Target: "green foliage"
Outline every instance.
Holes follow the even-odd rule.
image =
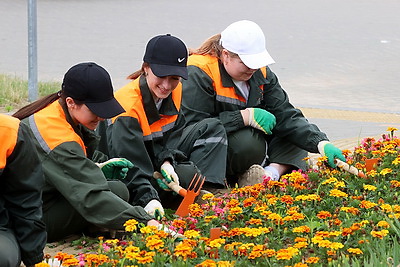
[[[10,112],[28,104],[28,81],[16,76],[0,74],[0,112]],[[39,97],[42,97],[58,91],[61,87],[61,82],[38,82],[38,91]]]

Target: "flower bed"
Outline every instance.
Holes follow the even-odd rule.
[[[399,192],[400,186],[400,139],[394,136],[395,128],[388,128],[388,134],[383,134],[381,139],[366,138],[354,151],[343,151],[349,164],[364,172],[366,177],[362,178],[340,169],[333,169],[327,166],[325,158],[318,158],[318,169],[312,168],[306,172],[296,172],[283,176],[280,182],[265,180],[263,184],[232,189],[231,193],[217,197],[211,194],[204,195],[203,200],[207,203],[202,205],[194,204],[190,206],[190,217],[179,218],[170,213],[163,222],[171,229],[185,236],[185,239],[177,239],[168,234],[153,227],[142,226],[132,219],[126,223],[126,231],[130,232],[129,238],[108,240],[99,239],[95,249],[91,252],[74,256],[63,253],[56,255],[64,266],[309,266],[375,266],[382,263],[386,266],[396,266],[400,261],[400,224],[398,220],[400,216]],[[378,163],[374,168],[367,171],[365,165],[366,159],[378,158]],[[44,262],[36,266],[49,266]]]

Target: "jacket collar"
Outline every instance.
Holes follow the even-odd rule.
[[[160,115],[176,115],[179,113],[173,101],[172,97],[172,93],[166,98],[162,102],[161,107],[159,111],[157,109],[146,80],[144,75],[140,75],[139,85],[143,101],[144,108],[149,124],[151,124],[159,120],[160,120]]]
[[[254,106],[260,104],[261,100],[263,97],[263,91],[260,87],[264,85],[271,83],[265,78],[260,69],[253,74],[253,75],[248,82],[250,86],[249,98],[248,99],[247,106]],[[219,63],[219,67],[221,76],[222,85],[225,87],[234,87],[235,89],[236,94],[243,96],[239,89],[234,84],[232,79],[225,69],[221,63]],[[267,69],[268,71],[268,66]]]

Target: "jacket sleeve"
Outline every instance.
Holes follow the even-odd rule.
[[[47,237],[45,229],[45,225],[42,220],[42,203],[41,192],[44,182],[43,172],[34,146],[29,136],[29,133],[24,124],[20,123],[17,142],[13,152],[8,158],[6,167],[3,171],[1,179],[5,179],[4,198],[6,201],[11,222],[21,250],[21,258],[25,265],[29,266],[43,261],[43,250],[46,244]]]
[[[318,149],[317,146],[320,141],[328,139],[325,133],[321,132],[319,128],[314,124],[310,123],[304,116],[300,110],[296,108],[289,102],[289,98],[286,92],[282,88],[279,83],[277,76],[268,68],[267,78],[269,83],[264,86],[264,96],[260,107],[263,108],[275,115],[277,123],[272,132],[281,138],[285,138],[299,147],[309,152],[318,153]]]
[[[188,66],[189,75],[187,80],[182,81],[183,88],[182,103],[182,110],[189,124],[200,121],[206,118],[218,118],[224,126],[227,133],[235,131],[245,127],[239,108],[232,109],[231,105],[227,106],[225,110],[218,110],[217,107],[216,93],[214,87],[212,79],[202,70],[196,66]]]
[[[90,223],[103,227],[114,229],[124,229],[123,225],[127,220],[132,219],[145,223],[153,218],[147,214],[142,207],[131,205],[110,191],[107,181],[102,172],[93,161],[87,158],[82,149],[76,142],[65,142],[53,149],[43,161],[43,167],[49,184],[57,189],[80,214]]]
[[[157,191],[151,184],[150,179],[152,179],[154,170],[153,163],[151,158],[147,151],[145,143],[143,139],[143,134],[137,118],[126,116],[120,116],[107,129],[107,141],[108,139],[110,157],[122,157],[131,161],[135,166],[129,170],[125,179],[131,195],[129,200],[135,205],[139,205],[144,207],[150,200],[155,199],[160,201]]]

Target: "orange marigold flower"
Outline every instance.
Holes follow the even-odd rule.
[[[248,222],[250,225],[262,225],[262,220],[260,219],[251,218]]]
[[[232,207],[229,211],[229,213],[234,215],[237,214],[241,214],[243,211],[241,207]]]
[[[293,247],[296,248],[300,249],[303,248],[307,247],[308,243],[306,242],[298,242],[294,244]]]
[[[385,229],[384,229],[380,231],[372,231],[370,232],[373,237],[376,237],[382,239],[389,233],[389,231]]]
[[[293,228],[292,232],[297,233],[309,233],[311,231],[310,227],[303,225],[305,226],[301,226]]]
[[[254,197],[250,197],[248,198],[243,201],[243,207],[247,207],[252,205],[257,202],[256,201],[256,199]]]
[[[358,254],[363,254],[362,250],[358,248],[350,248],[346,250],[350,253],[360,255]]]
[[[396,180],[392,180],[391,182],[390,180],[391,185],[394,187],[400,187],[400,182]]]
[[[188,245],[183,242],[177,245],[174,250],[174,255],[176,256],[180,256],[184,258],[186,260],[189,255],[191,255],[193,249],[192,247]]]
[[[310,264],[314,263],[318,263],[320,259],[319,257],[311,257],[307,259],[306,262],[306,263],[310,263]]]
[[[292,266],[294,267],[306,267],[309,265],[302,263],[297,263]]]
[[[162,248],[164,246],[164,242],[160,239],[156,239],[154,238],[152,239],[147,241],[146,246],[147,247],[151,250],[154,250]]]
[[[339,197],[347,197],[348,195],[348,194],[340,190],[336,189],[332,189],[330,192],[330,196]]]
[[[208,259],[199,264],[195,265],[195,267],[216,267],[217,265],[217,264],[214,260]]]
[[[332,214],[330,212],[326,211],[320,211],[317,215],[317,217],[321,219],[325,219],[329,217],[332,217]]]
[[[389,228],[390,226],[390,224],[388,222],[384,221],[379,221],[377,224],[377,226],[385,228]]]
[[[293,204],[294,202],[294,200],[292,196],[288,195],[283,195],[280,200],[285,203],[288,204]]]
[[[364,200],[358,205],[362,208],[368,209],[373,207],[377,206],[377,204],[366,200]]]

